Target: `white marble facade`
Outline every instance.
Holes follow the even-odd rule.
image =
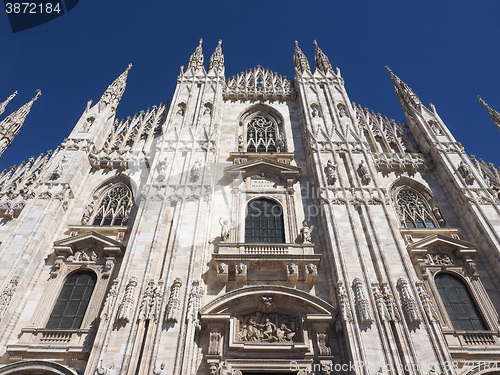
[[[408,123],[396,122],[350,102],[342,77],[316,43],[314,70],[296,43],[294,81],[259,66],[226,79],[220,42],[205,68],[201,41],[177,80],[178,84],[168,109],[163,103],[124,121],[115,119],[116,109],[124,92],[131,64],[109,87],[95,105],[90,101],[73,131],[56,150],[0,174],[0,374],[267,374],[498,374],[500,347],[498,312],[500,305],[500,170],[468,156],[431,105],[428,109],[404,82],[388,69]],[[445,299],[456,291],[458,300]]]

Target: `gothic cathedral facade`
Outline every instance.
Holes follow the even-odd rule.
[[[173,99],[124,120],[114,119],[131,65],[108,88],[96,104],[89,102],[73,131],[55,151],[35,157],[0,174],[0,375],[9,374],[116,374],[201,375],[310,374],[409,375],[500,374],[500,169],[467,155],[431,104],[428,109],[408,86],[387,67],[407,122],[396,122],[350,102],[341,74],[315,42],[314,70],[296,42],[294,58],[294,81],[259,66],[226,79],[220,41],[205,69],[201,40],[186,67],[181,69]],[[0,123],[2,153],[18,131],[35,99]]]

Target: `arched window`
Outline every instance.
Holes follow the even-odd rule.
[[[285,243],[283,212],[281,205],[274,201],[267,199],[255,199],[248,203],[247,210],[247,214],[245,222],[245,241],[248,243]]]
[[[125,185],[121,183],[113,186],[104,193],[94,216],[93,225],[104,226],[116,226],[125,225],[129,215],[132,204],[130,189]]]
[[[421,194],[414,190],[409,188],[403,188],[397,193],[396,201],[399,212],[407,228],[436,228],[437,226],[426,199]]]
[[[446,273],[438,273],[435,277],[435,283],[447,313],[455,330],[487,330],[486,326],[468,289],[464,282],[457,277]]]
[[[81,325],[96,283],[96,275],[92,272],[78,272],[70,275],[67,279],[61,291],[45,328],[58,329],[78,329]]]
[[[277,135],[279,135],[276,124],[269,118],[259,115],[251,119],[247,126],[247,152],[255,152],[272,153],[277,152]]]

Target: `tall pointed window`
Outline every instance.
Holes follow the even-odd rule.
[[[404,223],[407,228],[436,228],[437,226],[433,215],[430,210],[428,202],[421,194],[414,190],[409,188],[403,188],[398,193],[396,198],[398,209]]]
[[[255,199],[248,203],[247,210],[247,214],[245,222],[245,241],[248,243],[285,243],[283,212],[281,205],[274,201],[267,199]]]
[[[92,294],[96,283],[96,275],[92,272],[80,272],[69,275],[60,293],[47,324],[45,328],[58,329],[76,329],[80,328]]]
[[[263,116],[256,116],[250,120],[247,126],[247,152],[253,152],[272,153],[277,152],[277,135],[279,135],[276,124],[268,118]]]
[[[439,292],[440,296],[453,327],[456,330],[486,330],[487,328],[467,287],[462,280],[450,274],[444,273],[438,273],[435,277],[435,284]]]
[[[105,192],[102,198],[94,216],[93,225],[104,226],[116,226],[125,225],[132,205],[131,194],[130,189],[125,185],[121,183],[113,186]]]

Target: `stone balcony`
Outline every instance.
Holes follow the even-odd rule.
[[[315,254],[313,243],[292,244],[248,243],[221,243],[216,248],[213,259],[217,274],[217,281],[224,283],[231,281],[245,283],[249,281],[285,281],[292,283],[303,281],[314,284],[317,276],[317,271],[321,258],[321,254]]]
[[[31,328],[23,328],[19,340],[16,344],[8,345],[7,350],[11,360],[16,359],[53,359],[86,360],[92,348],[92,344],[94,336],[94,332],[89,329],[63,329]]]
[[[477,356],[481,361],[496,360],[500,357],[500,333],[493,331],[451,331],[447,332],[443,332],[446,341],[453,357],[470,360],[475,360]]]

